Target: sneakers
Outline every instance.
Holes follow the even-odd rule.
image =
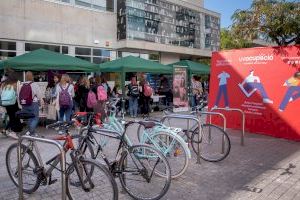
[[[6,133],[8,137],[15,139],[19,139],[18,138],[17,134],[13,131],[7,131]]]
[[[268,98],[264,98],[266,99],[263,99],[263,103],[269,104],[273,104],[273,101]]]

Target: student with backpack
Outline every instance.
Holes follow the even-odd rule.
[[[139,90],[138,85],[136,79],[136,77],[132,77],[131,79],[131,83],[128,86],[129,105],[130,116],[134,118],[138,117],[137,116],[138,104]]]
[[[34,82],[34,77],[32,73],[33,72],[28,71],[25,75],[25,81],[22,86],[19,93],[19,100],[20,104],[22,107],[22,111],[26,113],[30,113],[34,114],[34,117],[29,119],[28,121],[29,131],[30,134],[34,134],[34,133],[39,121],[39,103],[43,104],[42,100],[42,96],[38,84]]]
[[[59,121],[64,121],[64,117],[66,122],[71,122],[71,117],[73,105],[74,90],[74,86],[73,85],[69,83],[69,77],[67,74],[63,74],[61,78],[61,80],[57,87],[57,92],[56,90],[57,97],[57,101],[59,108]]]
[[[146,75],[143,75],[142,80],[140,82],[140,94],[142,105],[141,114],[142,112],[142,117],[148,117],[150,112],[150,100],[153,93],[153,90],[150,85],[146,78],[147,78]]]
[[[22,125],[20,121],[21,120],[16,117],[16,112],[20,110],[19,109],[17,99],[17,85],[18,81],[12,73],[8,74],[7,74],[1,85],[1,104],[6,110],[7,114],[9,117],[9,122],[5,128],[4,133],[4,134],[16,139],[17,137],[15,132],[19,132],[22,131]]]
[[[108,90],[109,86],[108,85],[103,77],[98,75],[95,79],[95,83],[88,95],[88,104],[91,104],[92,107],[93,105],[93,109],[95,113],[99,113],[101,116],[101,120],[104,121],[106,117],[106,111],[105,113],[106,103],[108,99]],[[95,104],[95,99],[96,97],[96,102]],[[94,93],[91,93],[92,92]],[[95,96],[94,95],[95,93]]]

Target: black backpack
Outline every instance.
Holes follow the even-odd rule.
[[[130,83],[129,88],[129,95],[133,97],[138,97],[139,95],[139,90],[138,85],[131,85]]]

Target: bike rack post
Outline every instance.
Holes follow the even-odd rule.
[[[245,114],[241,109],[235,108],[222,108],[216,107],[218,108],[212,108],[211,111],[216,110],[232,111],[235,112],[233,111],[241,113],[242,117],[242,127],[241,142],[241,146],[244,146],[244,142],[245,130]]]
[[[22,188],[23,188],[22,169],[21,150],[21,145],[23,140],[36,141],[38,142],[51,144],[57,147],[59,150],[61,154],[61,162],[60,160],[61,166],[61,172],[62,196],[62,200],[66,200],[66,179],[65,175],[66,169],[66,161],[65,152],[63,146],[58,142],[54,140],[47,139],[29,136],[23,136],[19,138],[18,143],[18,152],[17,150],[18,158],[18,167],[19,175],[18,179],[19,189],[19,199],[22,200],[23,200],[23,192]]]
[[[200,117],[202,114],[209,115],[210,119],[210,125],[211,123],[211,116],[214,115],[220,116],[223,120],[223,129],[226,133],[227,123],[227,121],[225,115],[221,113],[217,112],[201,111],[194,111],[190,113],[193,114],[194,114],[198,112],[201,115],[197,115]],[[224,153],[225,141],[225,136],[223,136],[222,145],[222,153]],[[211,134],[210,133],[209,131],[209,138]]]
[[[200,141],[201,126],[200,116],[196,116],[196,117],[192,115],[182,114],[168,114],[170,115],[166,115],[162,117],[161,122],[161,124],[162,122],[163,124],[166,119],[170,120],[168,119],[184,119],[188,120],[188,125],[189,127],[189,122],[190,120],[195,121],[198,125],[199,134],[198,135],[198,141]],[[197,162],[195,163],[200,164],[200,142],[199,142],[197,146],[198,151],[197,158]]]

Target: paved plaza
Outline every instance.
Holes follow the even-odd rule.
[[[228,130],[232,145],[230,154],[224,161],[217,163],[211,163],[202,161],[200,165],[196,164],[196,157],[193,153],[188,169],[184,175],[177,179],[172,181],[171,186],[167,194],[163,199],[167,199],[178,200],[182,199],[197,200],[261,200],[273,200],[277,199],[284,200],[300,200],[300,143],[254,134],[246,134],[245,142],[245,146],[240,146],[240,131]],[[18,199],[18,191],[11,181],[7,173],[5,165],[5,153],[10,144],[15,143],[12,139],[0,135],[0,200]],[[60,181],[50,186],[41,186],[33,195],[25,195],[25,199],[36,200],[41,199],[45,200],[52,199],[60,199]],[[56,153],[53,147],[46,145],[39,145],[45,159],[45,160]],[[132,127],[128,132],[131,138],[136,138],[136,127]],[[126,194],[120,191],[120,199],[132,199]],[[40,128],[41,135],[47,137],[51,133]],[[180,121],[174,122],[179,126],[183,126],[184,122]],[[60,174],[55,174],[58,178]]]

